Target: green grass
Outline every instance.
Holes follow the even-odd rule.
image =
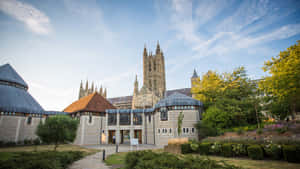
[[[209,158],[213,160],[220,161],[224,161],[229,164],[242,167],[246,169],[300,169],[300,164],[290,163],[283,161],[263,160],[253,160],[246,158],[228,158],[216,156],[206,156]],[[106,161],[105,161],[107,165],[113,166],[124,166],[125,158],[125,157],[127,153],[118,153],[107,157]]]
[[[109,165],[123,165],[125,161],[125,157],[127,153],[121,152],[122,153],[113,154],[108,157],[105,161],[106,164]]]

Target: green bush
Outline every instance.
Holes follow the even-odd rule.
[[[238,135],[242,135],[244,132],[244,130],[242,128],[238,128],[237,133]]]
[[[23,143],[24,141],[24,145],[31,145],[32,144],[32,140],[30,139],[24,139]]]
[[[267,156],[274,160],[278,160],[281,159],[282,155],[281,156],[282,152],[281,147],[280,145],[273,144],[269,144],[264,146],[264,151]]]
[[[232,144],[232,150],[234,154],[234,156],[247,156],[247,146],[244,144]]]
[[[211,144],[209,143],[201,143],[200,145],[199,143],[199,148],[198,149],[200,154],[203,155],[208,155],[209,153],[210,148]]]
[[[264,131],[260,128],[256,130],[256,133],[259,135],[261,135],[263,132]]]
[[[192,153],[192,149],[191,148],[190,143],[184,143],[186,144],[181,144],[181,153],[183,154]]]
[[[248,157],[252,158],[250,159],[258,160],[262,160],[264,158],[263,149],[262,150],[261,146],[257,145],[252,145],[247,148],[248,153]]]
[[[193,152],[197,152],[199,147],[199,144],[197,143],[190,143],[190,147]]]
[[[226,143],[222,145],[222,153],[221,151],[222,156],[228,157],[232,157],[233,156],[232,145],[233,144],[227,143]]]
[[[47,152],[24,152],[14,153],[14,155],[10,158],[6,160],[0,160],[0,169],[8,169],[6,168],[13,169],[60,169],[67,168],[69,164],[83,157],[83,153],[78,151],[56,152],[51,152],[45,151]]]
[[[295,145],[284,145],[282,148],[284,159],[289,162],[300,163],[300,147]]]
[[[216,142],[212,145],[211,145],[209,150],[210,154],[217,155],[219,155],[221,152],[222,148],[222,144],[221,144],[217,142]]]
[[[281,134],[285,133],[288,129],[285,125],[284,127],[278,128],[276,128],[277,133]]]
[[[232,166],[225,163],[214,161],[216,160],[210,160],[210,159],[197,156],[188,155],[178,158],[176,155],[167,153],[157,153],[150,151],[138,151],[134,152],[130,152],[126,155],[125,160],[125,169],[141,169],[145,168],[150,169],[180,169],[184,168],[195,169],[239,169],[239,167]]]

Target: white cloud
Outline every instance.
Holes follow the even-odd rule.
[[[35,33],[40,34],[49,34],[51,31],[50,21],[48,17],[42,12],[31,5],[23,2],[20,2],[16,0],[1,0],[0,3],[0,11],[1,11],[24,23],[27,27],[30,30]]]

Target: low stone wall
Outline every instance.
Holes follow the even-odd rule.
[[[181,154],[181,145],[179,144],[171,144],[164,146],[164,151],[167,152],[175,154]]]

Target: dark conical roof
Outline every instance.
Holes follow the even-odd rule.
[[[27,84],[21,77],[12,67],[10,64],[6,64],[1,66],[0,67],[0,81],[3,81],[15,83],[20,85],[26,88],[28,88],[28,85]]]
[[[5,65],[0,66],[0,111],[5,112],[11,112],[32,113],[40,113],[38,114],[45,113],[43,109],[40,105],[27,91],[28,86],[26,83],[18,74],[9,64],[5,64]],[[21,86],[23,87],[17,87],[17,85]]]
[[[201,106],[202,104],[203,103],[198,100],[194,99],[193,98],[177,92],[175,92],[169,96],[159,101],[155,106],[155,108],[170,106]]]

